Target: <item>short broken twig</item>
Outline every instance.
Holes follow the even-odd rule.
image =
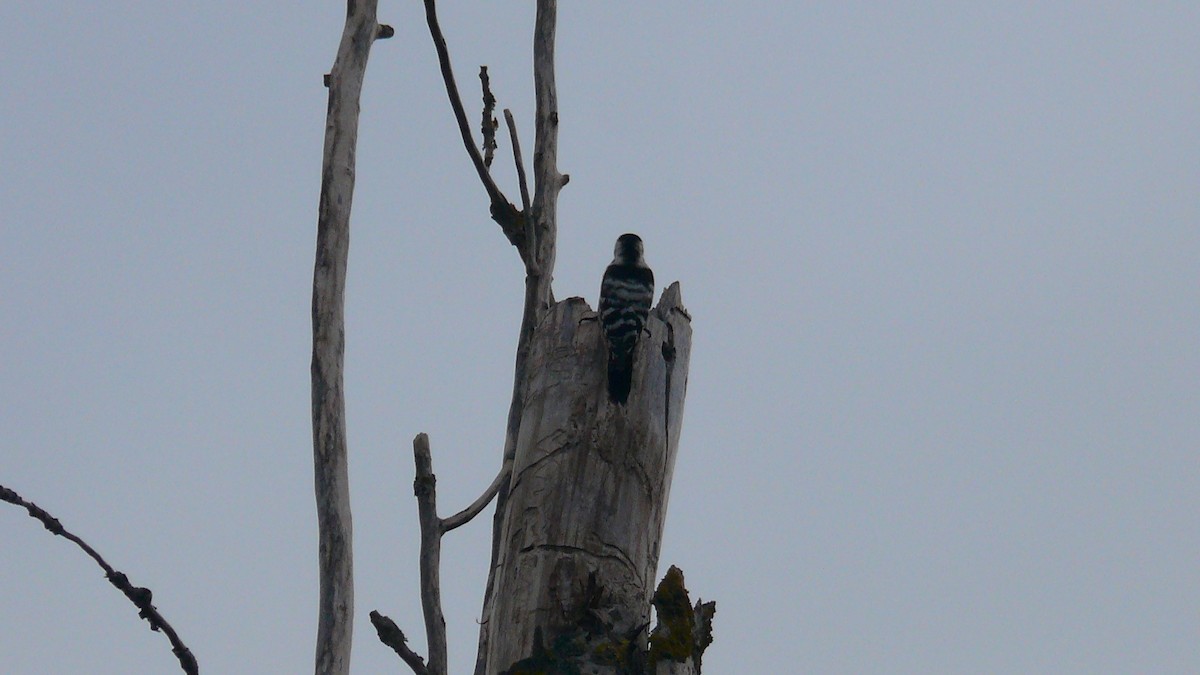
[[[139,616],[147,621],[153,631],[164,633],[168,638],[184,672],[193,675],[199,672],[195,657],[182,641],[173,628],[152,604],[152,592],[148,588],[132,586],[125,574],[116,570],[93,548],[78,536],[66,530],[59,520],[35,504],[25,500],[13,490],[0,485],[0,500],[25,508],[30,516],[38,520],[53,534],[64,537],[74,543],[97,563],[104,571],[107,579],[131,601],[139,610]]]
[[[392,619],[373,609],[368,616],[376,629],[378,637],[384,644],[392,648],[412,669],[416,675],[428,675],[429,671],[423,659],[407,645],[407,638],[403,632]]]

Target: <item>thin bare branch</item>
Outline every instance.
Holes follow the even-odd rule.
[[[535,132],[533,161],[534,189],[531,212],[537,239],[535,259],[543,277],[539,291],[539,299],[546,308],[554,301],[550,285],[556,256],[557,217],[557,199],[562,187],[566,184],[568,177],[559,173],[557,166],[558,134],[559,119],[555,78],[555,39],[557,4],[555,0],[538,0],[535,20],[533,53],[535,96]]]
[[[377,0],[348,1],[346,21],[333,67],[325,79],[329,92],[322,167],[312,302],[313,341],[311,375],[315,493],[319,528],[319,603],[315,671],[322,675],[345,675],[349,674],[353,621],[352,523],[350,509],[343,372],[344,342],[344,294],[349,242],[349,223],[355,176],[355,156],[361,91],[371,45],[375,39],[389,37],[394,31],[376,22]]]
[[[505,462],[493,481],[481,496],[470,505],[461,511],[440,521],[443,534],[466,524],[480,513],[491,501],[499,491],[502,483],[508,481],[511,468],[511,462]]]
[[[199,673],[197,661],[189,649],[182,641],[174,629],[158,611],[152,603],[152,592],[149,588],[132,586],[125,574],[116,570],[92,547],[79,537],[65,529],[59,520],[35,504],[25,500],[16,492],[0,484],[0,500],[25,508],[30,516],[40,521],[47,530],[74,543],[98,564],[104,571],[109,582],[124,594],[139,609],[139,616],[149,622],[151,630],[163,632],[167,637],[183,671],[191,675]]]
[[[368,616],[376,629],[378,637],[383,644],[392,648],[410,667],[416,675],[428,675],[429,671],[423,659],[407,645],[407,638],[403,632],[392,619],[373,609]]]
[[[527,251],[523,243],[524,229],[521,224],[522,214],[509,202],[490,175],[480,150],[476,147],[459,91],[454,78],[447,45],[439,24],[437,17],[435,0],[424,0],[427,22],[438,56],[441,71],[449,99],[458,124],[464,145],[489,196],[491,216],[501,227],[503,232],[524,258],[533,253]]]
[[[413,444],[416,475],[414,482],[414,493],[417,498],[421,538],[420,549],[420,571],[422,607],[425,621],[429,654],[428,671],[431,675],[446,675],[447,661],[447,642],[445,624],[440,597],[440,563],[441,523],[436,512],[436,477],[432,471],[431,453],[427,434],[421,433],[414,438]]]
[[[481,132],[483,136],[483,155],[485,167],[490,169],[497,146],[496,139],[496,130],[499,124],[494,115],[496,100],[490,89],[490,81],[487,66],[481,66],[479,76],[481,81],[483,104],[484,104],[481,123]]]
[[[519,138],[513,114],[510,109],[505,108],[504,114],[509,131],[522,201],[523,211],[527,214],[531,213],[530,197],[521,149],[520,148]],[[531,249],[536,250],[536,244],[531,234],[528,234]],[[532,223],[531,218],[526,221]]]

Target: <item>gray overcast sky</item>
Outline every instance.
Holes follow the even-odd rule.
[[[662,286],[678,278],[696,329],[687,409],[661,563],[681,566],[693,594],[717,601],[716,640],[705,658],[706,673],[1200,673],[1200,114],[1200,4],[1192,2],[562,2],[558,35],[562,170],[573,178],[562,194],[556,295],[594,298],[616,234],[639,231]],[[311,673],[317,596],[308,386],[310,286],[328,71],[341,30],[345,3],[146,2],[6,2],[0,9],[0,229],[4,244],[0,278],[0,481],[52,511],[144,586],[210,673]],[[410,440],[430,432],[444,511],[467,504],[498,467],[523,285],[518,257],[487,216],[487,202],[457,137],[418,2],[382,2],[380,15],[398,34],[373,48],[363,101],[347,307],[347,380],[357,579],[355,673],[404,672],[365,620],[371,608],[392,615],[422,651]],[[14,508],[0,509],[0,663],[5,674],[178,672],[164,637],[150,632],[88,559]],[[530,3],[446,3],[442,17],[465,97],[475,110],[478,64],[488,64],[500,107],[512,107],[531,145]],[[442,574],[453,669],[472,663],[491,522],[478,521],[446,538]],[[516,194],[507,147],[497,161],[498,180]]]

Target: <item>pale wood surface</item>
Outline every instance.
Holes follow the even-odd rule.
[[[489,672],[497,672],[533,652],[534,630],[539,627],[547,645],[561,632],[574,629],[587,611],[599,611],[614,633],[634,633],[647,622],[682,418],[691,342],[691,326],[675,283],[652,312],[637,350],[633,390],[625,407],[609,402],[605,382],[606,346],[594,313],[580,297],[556,303],[534,333],[529,363],[530,384],[523,408],[509,495],[508,514],[498,562],[493,610],[486,626],[490,633]]]
[[[348,479],[343,374],[344,338],[344,293],[349,240],[349,222],[355,177],[355,158],[360,98],[370,47],[377,36],[389,36],[392,30],[377,24],[375,0],[349,1],[345,26],[334,65],[325,82],[329,89],[312,297],[313,349],[311,368],[314,466],[314,480],[319,532],[319,610],[315,662],[316,675],[345,675],[349,673],[354,609],[352,552],[352,528]]]

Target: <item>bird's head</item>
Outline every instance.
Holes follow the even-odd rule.
[[[620,236],[617,240],[614,249],[614,264],[620,264],[635,265],[643,263],[643,256],[644,250],[642,240],[637,234],[627,233]]]

